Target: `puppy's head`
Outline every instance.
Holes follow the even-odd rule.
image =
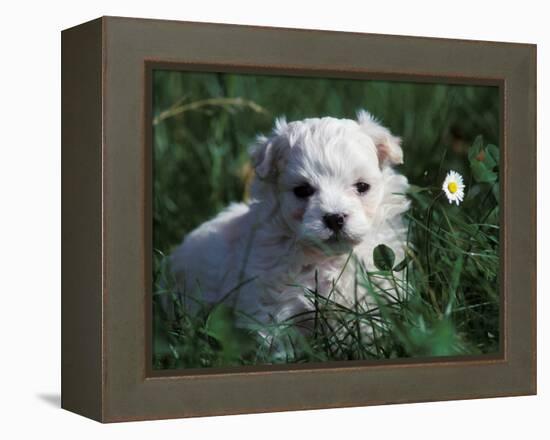
[[[399,139],[382,126],[367,112],[359,111],[357,120],[339,119],[329,117],[308,119],[288,123],[283,119],[278,120],[270,137],[260,137],[252,152],[252,159],[260,186],[269,189],[271,194],[275,196],[281,216],[288,227],[303,245],[317,247],[335,253],[345,252],[362,241],[369,231],[383,202],[384,190],[384,170],[388,167],[402,162],[403,155]],[[261,200],[261,191],[257,191],[252,195]]]

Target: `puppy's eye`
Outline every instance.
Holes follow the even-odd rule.
[[[294,188],[293,191],[294,195],[299,198],[307,198],[314,194],[315,190],[312,186],[306,183],[304,183]]]
[[[359,182],[355,184],[355,188],[356,187],[358,193],[361,194],[365,193],[370,189],[370,185],[364,182]]]

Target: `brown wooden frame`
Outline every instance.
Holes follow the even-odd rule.
[[[376,404],[536,394],[536,46],[532,45],[227,25],[104,17],[62,32],[62,407],[103,422],[368,405]],[[500,86],[502,102],[501,169],[502,218],[501,291],[501,352],[495,355],[437,359],[405,359],[389,362],[333,362],[321,364],[252,367],[151,372],[151,183],[150,72],[157,66],[183,70],[207,70],[359,78],[401,79],[432,82],[490,84]]]

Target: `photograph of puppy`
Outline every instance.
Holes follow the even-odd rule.
[[[382,359],[488,353],[499,350],[500,300],[498,294],[499,249],[498,236],[499,99],[496,87],[214,73],[185,72],[158,70],[153,77],[154,223],[153,367],[157,369]],[[469,119],[464,115],[474,107],[483,118]]]
[[[365,111],[360,111],[355,120],[328,117],[307,119],[288,123],[280,118],[269,137],[260,136],[252,151],[252,161],[255,172],[249,202],[232,205],[190,233],[172,255],[170,262],[182,292],[191,292],[194,286],[200,286],[204,299],[213,304],[222,300],[223,296],[244,279],[253,280],[225,299],[235,306],[244,325],[249,317],[264,324],[285,319],[315,308],[297,286],[314,286],[316,277],[319,295],[328,296],[351,251],[366,267],[373,268],[372,255],[376,245],[387,244],[403,259],[407,232],[402,215],[408,208],[407,179],[392,169],[392,165],[402,164],[403,155],[399,140]],[[350,307],[358,298],[353,288],[354,274],[351,268],[341,274],[334,300]],[[302,315],[301,327],[307,326],[308,319]],[[361,292],[359,300],[365,298],[366,292]]]

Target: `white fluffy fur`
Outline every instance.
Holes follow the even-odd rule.
[[[372,267],[373,248],[383,243],[395,250],[398,261],[402,258],[406,231],[401,215],[409,208],[405,194],[408,184],[406,178],[393,170],[391,166],[402,162],[403,155],[399,140],[365,111],[360,111],[356,120],[327,117],[307,119],[288,123],[283,119],[278,119],[270,137],[259,137],[251,152],[256,175],[251,188],[251,200],[247,203],[232,204],[222,212],[190,233],[171,256],[171,266],[181,290],[191,296],[200,296],[211,304],[223,300],[235,306],[244,314],[263,324],[284,319],[312,308],[311,303],[305,299],[302,286],[314,288],[316,270],[320,294],[327,294],[341,270],[350,250],[368,267]],[[334,299],[350,306],[354,300],[354,271],[350,265],[338,282],[338,293]],[[347,215],[339,240],[331,240],[332,231],[323,224],[323,216],[328,213],[341,213]],[[306,182],[316,190],[308,199],[300,199],[292,192],[295,187]],[[358,181],[367,182],[371,188],[364,194],[359,194],[355,186]],[[252,323],[243,316],[241,326]]]

